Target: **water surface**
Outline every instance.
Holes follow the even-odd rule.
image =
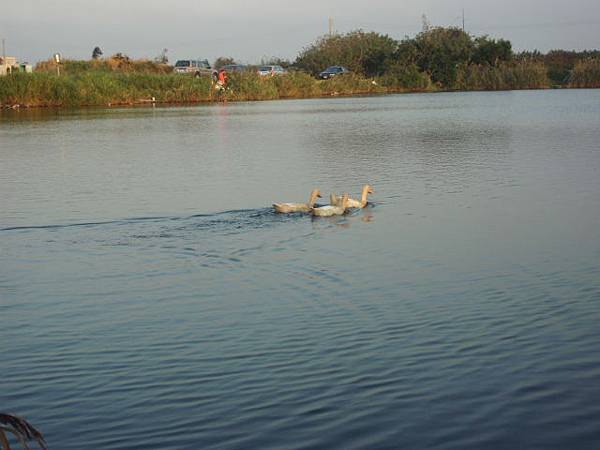
[[[600,434],[600,90],[489,93],[432,94],[233,104],[197,107],[3,112],[0,116],[0,368],[0,409],[27,417],[44,432],[52,449],[430,448],[435,449],[496,448],[596,448]],[[329,192],[358,194],[367,181],[376,190],[367,209],[332,219],[274,215],[269,206],[274,201],[305,201],[313,187]]]

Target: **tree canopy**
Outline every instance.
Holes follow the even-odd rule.
[[[383,75],[392,59],[398,45],[396,41],[388,36],[373,32],[366,32],[359,30],[345,34],[337,34],[320,38],[312,45],[302,50],[295,62],[295,66],[315,75],[332,65],[342,65],[354,72],[368,76]]]
[[[96,60],[97,59],[104,54],[100,48],[101,47],[96,46],[93,50],[92,55],[92,59]]]
[[[513,56],[511,43],[506,40],[489,38],[488,36],[474,37],[457,27],[432,27],[427,22],[422,31],[414,37],[397,41],[386,35],[358,30],[343,34],[328,35],[320,38],[314,43],[301,51],[294,64],[298,68],[315,75],[327,67],[334,65],[342,65],[361,75],[372,77],[381,76],[396,76],[419,84],[423,83],[422,77],[416,76],[419,72],[429,77],[431,81],[447,88],[451,88],[456,84],[459,72],[471,64],[496,67],[500,64],[511,60]]]

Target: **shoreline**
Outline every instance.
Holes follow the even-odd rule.
[[[0,78],[0,108],[9,109],[56,107],[103,107],[143,105],[164,105],[205,104],[226,102],[321,98],[352,96],[470,91],[500,91],[505,90],[551,88],[547,78],[539,75],[539,68],[519,67],[507,71],[494,73],[496,77],[487,81],[465,78],[449,88],[422,76],[417,80],[409,81],[386,77],[369,78],[354,73],[325,80],[318,80],[306,73],[296,72],[284,76],[262,77],[252,74],[231,74],[225,91],[219,90],[210,78],[195,78],[182,75],[105,72],[86,72],[79,74],[58,75],[40,72],[29,74],[15,74]]]
[[[26,110],[54,110],[77,109],[94,109],[99,108],[104,109],[129,107],[133,108],[156,107],[180,107],[223,104],[230,103],[264,102],[269,101],[301,100],[358,97],[370,97],[394,95],[428,94],[483,92],[499,92],[551,90],[571,90],[600,89],[591,87],[574,87],[555,86],[551,87],[527,87],[519,89],[474,89],[460,90],[454,89],[450,90],[440,89],[417,90],[390,89],[383,92],[364,91],[340,92],[307,96],[280,96],[275,98],[223,99],[190,100],[182,101],[158,101],[150,99],[143,99],[121,102],[117,101],[103,104],[86,103],[69,105],[45,103],[31,104],[24,103],[8,104],[0,104],[0,111],[4,112]]]

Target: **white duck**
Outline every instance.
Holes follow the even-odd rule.
[[[314,216],[327,217],[337,215],[342,215],[346,211],[348,202],[348,194],[344,194],[341,201],[341,205],[329,205],[312,209],[312,215]]]
[[[314,189],[311,193],[310,198],[308,203],[277,203],[273,204],[275,212],[280,213],[309,213],[313,208],[317,198],[322,198],[319,189]]]
[[[367,184],[363,187],[361,200],[359,201],[354,199],[348,198],[348,208],[357,208],[361,209],[365,207],[367,203],[368,194],[374,194],[373,190],[371,186]],[[337,206],[341,204],[342,197],[337,197],[333,192],[330,196],[330,201],[331,205]]]

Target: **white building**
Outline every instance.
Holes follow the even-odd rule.
[[[11,57],[5,56],[7,57],[0,57],[0,76],[6,75],[15,72],[20,72],[18,71],[30,73],[32,72],[32,66],[26,63],[22,64],[18,64],[16,57]]]

